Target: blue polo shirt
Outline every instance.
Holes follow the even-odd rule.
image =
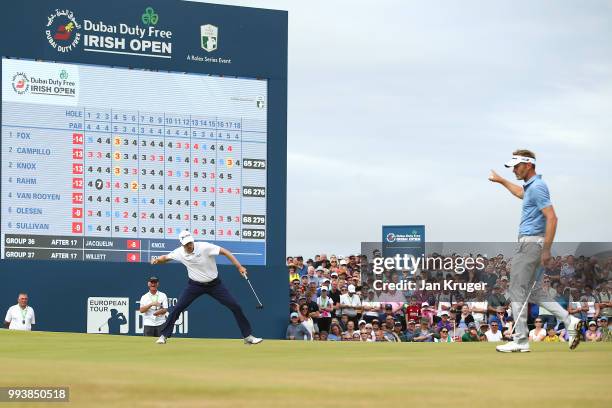
[[[546,226],[546,219],[541,210],[552,205],[548,188],[541,175],[535,175],[524,184],[524,191],[522,211],[522,216],[519,228],[519,235],[544,235]]]

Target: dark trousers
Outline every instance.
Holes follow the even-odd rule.
[[[179,316],[194,300],[203,295],[207,294],[232,311],[240,329],[243,337],[251,336],[251,327],[240,306],[233,297],[222,282],[218,278],[208,283],[200,283],[189,279],[188,284],[179,297],[177,303],[171,312],[162,330],[161,334],[168,338],[172,336],[174,325]]]
[[[143,326],[143,334],[144,336],[155,337],[159,337],[161,334],[161,332],[163,325],[158,325],[160,326]]]

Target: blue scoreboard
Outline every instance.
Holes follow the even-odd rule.
[[[2,100],[0,248],[3,284],[0,305],[8,307],[19,291],[29,292],[41,327],[49,330],[90,331],[90,312],[100,299],[126,299],[130,314],[149,274],[160,275],[162,288],[179,288],[185,279],[184,269],[178,265],[152,270],[147,262],[178,247],[178,233],[188,228],[197,240],[205,240],[230,249],[249,270],[272,305],[278,301],[278,311],[267,311],[258,317],[267,336],[278,336],[272,327],[284,318],[284,287],[271,271],[282,266],[285,253],[287,44],[287,12],[178,1],[129,1],[86,2],[73,0],[45,2],[28,0],[3,6],[8,17],[1,29],[1,82]],[[194,321],[193,310],[190,329],[179,334],[225,337],[238,334],[231,319],[219,319],[217,330],[211,331]],[[223,279],[234,281],[241,293],[238,275],[229,266],[220,268]],[[51,310],[63,309],[62,319],[44,316],[46,302]],[[138,313],[122,333],[137,333]]]

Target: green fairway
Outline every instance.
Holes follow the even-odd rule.
[[[568,351],[565,344],[533,344],[531,353],[504,354],[494,352],[494,343],[471,343],[457,344],[296,342],[267,340],[257,346],[246,346],[239,340],[172,339],[165,345],[156,345],[153,338],[100,335],[0,331],[0,386],[70,386],[71,406],[189,407],[242,406],[275,407],[295,406],[352,407],[404,406],[453,407],[537,406],[542,407],[612,407],[612,395],[607,387],[612,369],[612,343],[583,344],[574,352]]]

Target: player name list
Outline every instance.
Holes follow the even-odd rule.
[[[2,228],[5,259],[30,259],[140,262],[168,252],[178,245],[176,238],[181,230],[189,229],[195,237],[230,248],[247,264],[265,264],[267,159],[266,154],[267,131],[265,121],[253,119],[122,110],[3,102],[2,115]]]

